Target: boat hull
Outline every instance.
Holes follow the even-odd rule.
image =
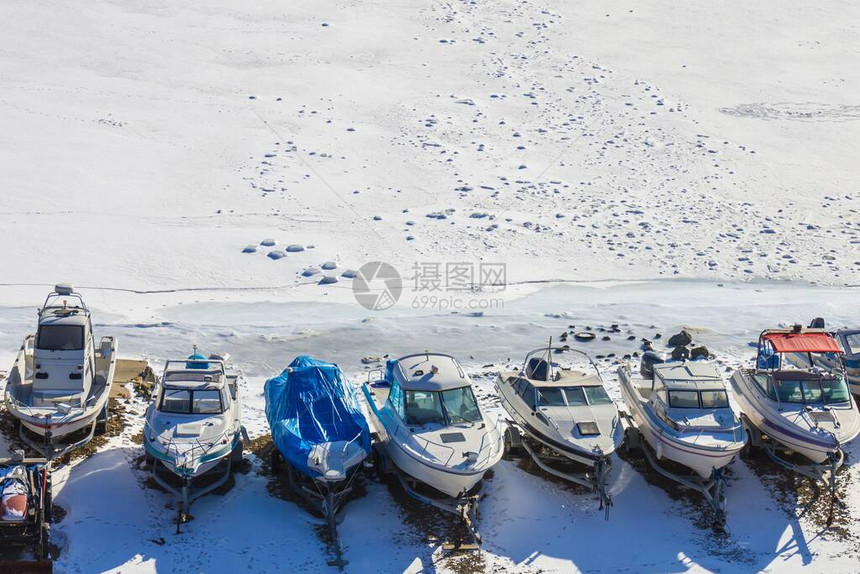
[[[208,453],[199,460],[194,463],[183,466],[179,464],[177,458],[156,447],[149,441],[145,441],[144,446],[146,453],[178,477],[192,479],[206,474],[231,454],[241,441],[241,436],[238,432],[231,442],[221,448]]]
[[[507,400],[501,390],[498,394],[501,399],[502,406],[513,421],[518,426],[530,437],[553,451],[559,455],[579,464],[589,467],[595,466],[598,461],[611,455],[622,441],[620,439],[615,441],[613,450],[599,454],[578,449],[569,444],[564,444],[543,433],[538,429],[530,424],[528,420],[519,414]]]
[[[769,408],[762,396],[751,384],[747,376],[740,370],[735,372],[731,378],[731,383],[735,398],[748,421],[760,431],[787,449],[797,453],[818,464],[824,463],[840,449],[843,444],[855,438],[860,430],[860,419],[853,405],[846,411],[850,418],[842,421],[843,428],[839,435],[823,436],[820,432],[807,430],[798,425],[792,423],[783,416]]]

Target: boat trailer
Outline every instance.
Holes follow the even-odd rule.
[[[73,442],[64,442],[60,440],[55,441],[50,430],[53,415],[49,414],[44,417],[46,426],[44,436],[34,440],[32,432],[27,429],[23,423],[17,422],[20,440],[28,447],[37,452],[47,460],[52,461],[72,451],[89,443],[98,434],[103,434],[106,428],[108,413],[108,401],[102,410],[89,426],[83,437]],[[71,435],[80,435],[82,431],[77,431]]]
[[[725,480],[723,474],[723,469],[714,469],[710,478],[704,479],[696,474],[682,475],[672,472],[661,465],[656,455],[648,444],[642,438],[638,429],[632,422],[632,416],[623,412],[621,420],[625,422],[625,442],[628,448],[636,448],[642,451],[650,466],[662,476],[689,489],[699,492],[709,504],[713,514],[712,526],[716,530],[721,531],[725,530],[727,500],[725,493]]]
[[[344,520],[341,510],[355,490],[354,482],[357,476],[362,473],[362,465],[358,466],[349,477],[340,482],[334,487],[314,481],[295,471],[290,463],[286,461],[277,448],[273,448],[270,462],[273,473],[279,473],[283,465],[286,471],[290,489],[300,496],[316,511],[324,517],[331,537],[331,545],[335,558],[328,561],[328,566],[336,566],[340,571],[349,563],[344,556],[336,526]],[[308,483],[312,484],[313,488],[308,487]]]
[[[382,450],[376,447],[379,458],[378,473],[381,475],[394,474],[406,493],[414,499],[448,513],[458,516],[473,538],[474,543],[466,543],[462,541],[442,543],[443,550],[454,551],[479,551],[482,544],[482,537],[477,527],[477,523],[480,517],[479,502],[484,497],[482,481],[477,490],[456,498],[436,498],[422,493],[417,490],[414,479],[404,473],[386,457]]]
[[[605,456],[598,459],[592,468],[583,472],[567,472],[560,470],[553,465],[570,463],[577,464],[577,462],[565,456],[541,452],[543,444],[538,448],[529,445],[529,439],[520,426],[513,421],[507,420],[507,430],[505,434],[505,450],[509,452],[513,449],[523,449],[541,470],[559,478],[582,486],[597,493],[599,501],[599,510],[604,510],[605,520],[609,521],[609,512],[613,504],[612,498],[608,491],[608,480],[611,469],[611,462],[609,457]]]
[[[768,435],[761,432],[745,415],[741,415],[742,421],[747,432],[752,447],[763,450],[771,460],[780,466],[807,478],[816,483],[824,483],[830,492],[830,499],[827,522],[827,526],[831,526],[833,521],[836,503],[842,504],[838,496],[836,485],[836,473],[842,466],[844,462],[844,452],[840,449],[833,453],[829,453],[827,461],[823,463],[798,464],[779,455],[778,450],[792,451]]]
[[[232,474],[234,462],[241,462],[242,452],[241,446],[250,442],[246,430],[242,426],[239,448],[230,453],[226,458],[226,464],[220,463],[202,475],[197,477],[183,476],[179,478],[179,487],[172,483],[167,479],[178,476],[170,471],[167,478],[161,476],[159,470],[162,466],[167,471],[166,465],[150,455],[146,455],[151,461],[151,475],[154,481],[161,487],[178,498],[178,502],[176,526],[176,534],[182,534],[181,526],[191,519],[190,510],[191,504],[199,498],[221,487],[228,481]],[[224,466],[224,471],[218,478],[202,487],[196,489],[193,484],[194,478],[209,477],[219,466]]]

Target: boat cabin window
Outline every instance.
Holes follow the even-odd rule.
[[[841,377],[813,379],[779,379],[775,385],[769,381],[768,388],[768,396],[773,400],[779,400],[780,402],[800,404],[822,404],[843,403],[849,401],[849,393],[847,385]]]
[[[605,390],[602,386],[586,386],[584,387],[542,388],[538,388],[538,393],[539,405],[548,407],[557,406],[574,406],[608,404],[612,402]]]
[[[698,392],[697,391],[677,390],[668,390],[668,402],[670,407],[675,408],[700,408]]]
[[[439,393],[431,391],[413,391],[405,390],[405,420],[407,424],[416,425],[422,425],[434,423],[445,424],[444,415]]]
[[[779,401],[790,403],[803,403],[804,401],[803,393],[800,380],[781,380],[776,385],[776,389]]]
[[[848,387],[845,380],[841,377],[837,377],[832,379],[822,379],[820,383],[822,390],[823,403],[838,403],[849,402],[850,398]]]
[[[704,390],[700,392],[702,408],[706,409],[719,408],[724,408],[729,407],[727,392],[723,390]]]
[[[845,335],[843,338],[846,347],[845,350],[846,354],[855,354],[860,353],[860,333],[852,333],[854,334]]]
[[[38,349],[54,351],[84,350],[84,327],[79,325],[44,325],[39,328],[37,346]]]
[[[389,396],[389,400],[393,409],[401,419],[405,419],[404,401],[403,392],[397,381],[392,381]]]
[[[474,422],[481,421],[482,417],[474,394],[470,386],[462,387],[440,392],[444,409],[451,423],[464,422]]]
[[[521,378],[517,380],[515,388],[517,393],[530,408],[534,410],[536,405],[535,396],[535,391],[533,385],[524,379]]]
[[[587,404],[586,399],[586,390],[582,387],[571,387],[564,389],[564,394],[568,405],[575,406],[583,405]]]
[[[593,405],[610,404],[612,401],[608,395],[604,387],[600,386],[591,386],[583,388],[589,405]]]
[[[195,390],[165,388],[162,395],[160,410],[167,413],[188,414],[219,414],[224,412],[224,403],[220,391],[215,389]]]
[[[849,401],[849,393],[845,381],[840,377],[816,379],[790,378],[778,378],[775,383],[773,377],[763,374],[754,374],[754,380],[761,390],[766,393],[769,398],[780,402],[800,404],[831,403],[840,403]]]
[[[564,406],[566,405],[564,398],[563,390],[560,388],[538,388],[538,404],[545,407]]]

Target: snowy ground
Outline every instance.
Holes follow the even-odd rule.
[[[855,318],[856,290],[763,283],[717,285],[707,282],[671,281],[600,286],[556,286],[508,303],[503,310],[487,311],[482,317],[397,308],[371,316],[356,305],[329,304],[323,314],[314,303],[206,303],[166,306],[134,320],[96,307],[97,334],[117,334],[124,356],[149,358],[156,366],[166,357],[184,354],[193,342],[207,349],[230,353],[245,376],[243,417],[253,437],[266,433],[262,389],[265,378],[277,372],[297,354],[310,353],[340,363],[355,383],[363,380],[361,356],[405,353],[426,348],[457,354],[472,373],[484,408],[499,412],[492,395],[492,374],[571,325],[598,329],[617,323],[622,333],[583,346],[593,355],[622,354],[638,350],[638,341],[627,341],[627,337],[667,336],[685,325],[730,366],[750,359],[754,350],[748,346],[763,326],[824,316],[836,327]],[[340,529],[351,571],[467,571],[487,569],[510,572],[565,571],[808,571],[852,572],[860,555],[860,498],[856,495],[858,444],[848,448],[848,469],[839,476],[848,508],[836,523],[842,534],[819,525],[826,504],[819,502],[800,519],[793,509],[794,485],[783,491],[773,487],[782,473],[763,478],[746,462],[733,462],[728,492],[728,537],[718,538],[702,522],[704,504],[695,495],[677,499],[678,489],[651,484],[657,477],[618,459],[611,478],[615,506],[607,523],[592,495],[528,473],[511,460],[501,462],[488,486],[480,520],[486,548],[477,564],[470,557],[446,559],[426,540],[429,533],[406,518],[416,509],[402,506],[385,486],[371,482],[366,496],[351,503]],[[257,474],[261,462],[253,458],[254,469],[236,478],[235,486],[227,495],[206,497],[194,505],[194,519],[181,536],[174,535],[169,496],[141,485],[144,475],[131,465],[143,451],[131,438],[141,429],[144,404],[136,399],[128,405],[128,429],[99,454],[58,471],[56,502],[69,511],[55,530],[64,547],[56,565],[58,572],[124,571],[157,572],[184,571],[329,571],[325,545],[314,532],[316,521],[295,504],[275,498],[267,491],[268,477]],[[18,338],[32,328],[32,308],[3,308],[0,314],[0,349],[14,349]],[[612,358],[602,361],[612,396],[619,397]],[[13,353],[3,352],[0,359],[10,364]],[[104,294],[91,290],[90,301]]]
[[[275,3],[89,1],[85,10],[64,3],[10,0],[4,4],[5,29],[0,41],[1,165],[0,256],[6,283],[55,283],[57,276],[84,285],[150,290],[183,287],[280,287],[288,295],[302,270],[333,260],[353,269],[372,258],[390,261],[406,272],[415,261],[507,261],[510,280],[685,277],[803,279],[831,284],[859,283],[856,156],[860,153],[860,78],[843,55],[857,51],[859,6],[853,2],[735,1],[679,7],[675,2],[436,1]],[[271,261],[268,247],[243,255],[243,247],[266,240],[315,247]],[[68,253],[88,253],[96,262],[83,265]]]
[[[0,371],[8,368],[22,337],[34,330],[35,309],[54,282],[73,281],[96,311],[97,333],[118,335],[122,355],[155,361],[187,353],[192,344],[233,355],[247,377],[245,416],[253,436],[264,434],[262,382],[302,352],[338,362],[358,381],[362,356],[430,349],[454,352],[474,372],[484,405],[492,410],[492,373],[569,326],[622,324],[639,338],[689,325],[702,328],[699,338],[729,364],[750,358],[748,343],[764,327],[825,316],[833,326],[858,324],[855,286],[860,285],[860,175],[860,78],[849,57],[860,49],[858,3],[785,0],[707,3],[519,0],[252,2],[90,1],[84,7],[46,0],[4,0],[0,51]],[[696,525],[696,501],[675,500],[626,462],[615,465],[616,506],[607,525],[589,495],[559,487],[504,460],[490,484],[482,522],[487,544],[482,563],[441,562],[384,487],[376,485],[351,505],[342,529],[352,570],[654,571],[857,570],[860,499],[849,493],[848,534],[823,533],[811,517],[791,518],[783,495],[745,463],[735,463],[729,495],[729,539],[717,540]],[[256,466],[226,495],[202,500],[187,535],[173,536],[166,496],[142,487],[130,464],[141,452],[133,440],[145,405],[130,403],[129,428],[103,452],[59,472],[58,502],[70,512],[56,530],[64,545],[58,571],[223,571],[328,570],[313,520],[291,503],[270,497]],[[416,263],[505,263],[508,287],[503,293],[455,293],[459,301],[501,297],[505,306],[474,313],[411,308],[422,293],[407,292],[393,310],[370,314],[355,303],[345,272],[372,260],[387,260],[408,280]],[[636,348],[624,338],[590,345],[594,354],[627,354]],[[857,484],[856,444],[850,449],[845,484]],[[334,285],[317,285],[323,274],[340,278]]]

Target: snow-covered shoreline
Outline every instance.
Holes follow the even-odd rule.
[[[580,347],[597,356],[611,395],[619,398],[613,363],[639,347],[639,339],[688,327],[728,367],[750,360],[753,350],[748,345],[763,327],[825,317],[833,328],[854,319],[855,290],[774,283],[757,285],[672,281],[622,284],[598,287],[561,285],[540,290],[480,316],[399,308],[373,313],[354,303],[276,302],[239,302],[166,304],[130,320],[120,308],[95,306],[96,334],[117,334],[124,356],[149,358],[156,370],[165,358],[186,352],[192,344],[229,354],[245,376],[243,416],[253,438],[267,433],[261,389],[266,378],[280,371],[295,355],[306,353],[339,363],[356,385],[364,379],[363,356],[397,355],[424,349],[455,353],[474,377],[479,399],[490,412],[498,413],[492,374],[571,326],[594,328],[602,337]],[[703,507],[693,495],[674,500],[630,464],[618,459],[611,478],[615,506],[607,524],[592,495],[563,487],[520,469],[514,462],[503,460],[489,484],[480,526],[487,542],[480,567],[514,572],[636,569],[654,571],[826,570],[853,572],[857,552],[855,519],[844,525],[847,537],[823,531],[808,519],[791,518],[786,505],[745,461],[733,462],[728,493],[728,538],[717,540],[697,522]],[[141,486],[143,472],[132,468],[143,449],[132,440],[142,424],[144,402],[136,398],[126,405],[127,429],[98,454],[58,471],[56,501],[69,512],[56,529],[64,545],[57,571],[172,571],[179,562],[202,573],[246,568],[264,572],[287,568],[326,572],[325,546],[313,531],[316,521],[297,505],[271,497],[255,457],[253,471],[236,477],[236,485],[227,495],[206,497],[195,504],[195,518],[180,536],[174,535],[167,495]],[[340,532],[352,570],[409,571],[456,569],[425,541],[426,533],[405,521],[404,510],[383,485],[371,483],[366,496],[349,504]],[[20,337],[31,330],[35,316],[29,308],[1,308],[0,341],[3,349],[14,349]],[[858,515],[860,503],[850,486],[858,480],[855,462],[859,446],[848,447],[848,467],[841,475],[849,517]],[[201,544],[213,538],[226,541],[227,554]],[[91,541],[110,532],[111,544],[99,545],[96,558]],[[622,333],[600,332],[617,323]],[[593,550],[602,547],[614,549],[604,554]]]

